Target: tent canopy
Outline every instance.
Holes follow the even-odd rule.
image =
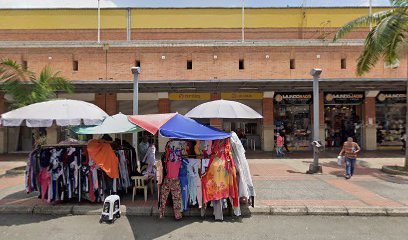
[[[131,133],[136,132],[143,131],[143,129],[129,121],[127,116],[121,113],[115,115],[105,118],[105,119],[102,124],[98,126],[80,127],[76,127],[72,128],[73,131],[78,134],[103,134],[126,133]]]
[[[101,124],[104,118],[109,117],[106,113],[96,105],[84,101],[72,100],[53,100],[37,103],[22,107],[0,115],[0,125],[7,126],[20,126],[25,124],[28,127],[51,127],[55,121],[56,125],[61,126],[75,126],[83,124],[86,125],[97,125]]]
[[[139,126],[154,135],[155,135],[162,126],[177,114],[178,113],[170,113],[166,114],[156,114],[138,115],[134,115],[128,116],[128,120],[134,124],[138,125]]]
[[[264,118],[260,114],[248,106],[241,103],[235,101],[221,100],[216,100],[201,104],[189,111],[185,116],[192,118],[222,118],[229,119],[233,118],[246,119],[257,119]]]
[[[212,140],[223,139],[231,137],[231,134],[222,131],[212,127],[206,126],[197,122],[194,120],[181,115],[177,114],[165,124],[160,128],[160,134],[165,137],[172,138],[191,140]]]
[[[132,123],[136,124],[141,127],[153,134],[155,134],[159,131],[162,136],[169,138],[173,138],[191,140],[210,140],[223,139],[227,138],[231,136],[231,134],[222,131],[199,123],[194,120],[176,113],[171,113],[167,114],[160,114],[138,115],[129,116],[128,118]]]

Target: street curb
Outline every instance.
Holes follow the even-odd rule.
[[[408,217],[408,207],[356,207],[334,206],[258,206],[260,207],[251,208],[244,207],[240,209],[243,217],[248,217],[254,215],[267,215],[300,216],[379,216],[402,217]],[[25,205],[0,205],[0,214],[22,214],[57,215],[100,215],[102,211],[102,207],[99,205],[35,205],[31,206]],[[123,216],[158,216],[159,214],[157,207],[142,207],[121,205],[121,211]],[[191,209],[183,214],[184,217],[197,217],[202,215],[199,209]],[[165,212],[165,216],[172,217],[174,214],[173,209],[168,207]],[[206,215],[209,216],[212,214],[212,209],[207,209]],[[224,214],[227,215],[229,211],[225,211]]]

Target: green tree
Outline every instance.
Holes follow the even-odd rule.
[[[334,38],[334,42],[344,37],[348,33],[354,29],[360,27],[367,27],[371,25],[372,27],[365,40],[363,49],[357,61],[357,75],[362,75],[368,72],[373,68],[380,58],[383,58],[386,64],[393,65],[399,63],[399,59],[406,49],[406,45],[408,26],[408,0],[390,0],[392,7],[388,10],[383,11],[369,15],[360,17],[346,24],[338,30]],[[405,168],[408,170],[408,144],[406,140]],[[407,108],[406,118],[406,133],[408,133],[408,110]],[[407,94],[408,92],[408,79],[407,81]],[[408,108],[408,96],[407,98],[407,106]]]
[[[12,61],[8,61],[8,66],[11,66],[9,71],[5,72],[4,77],[0,80],[3,82],[2,87],[10,97],[12,99],[11,104],[11,108],[13,109],[25,106],[31,104],[45,101],[56,98],[56,92],[61,91],[71,93],[73,92],[73,87],[68,80],[61,76],[59,72],[55,72],[48,66],[44,67],[37,79],[32,73],[23,70],[19,65]]]
[[[22,68],[23,67],[15,62],[15,61],[8,59],[0,61],[0,88],[7,93],[11,100],[11,104],[10,105],[11,109],[19,108],[31,104],[45,101],[56,98],[56,92],[61,91],[71,93],[73,92],[73,87],[68,80],[61,76],[60,72],[55,72],[48,66],[44,67],[37,78],[33,73]],[[34,139],[36,143],[43,142],[44,138],[38,129],[33,129]]]

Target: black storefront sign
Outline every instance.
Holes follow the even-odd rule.
[[[312,93],[276,93],[274,98],[274,102],[277,104],[278,104],[287,105],[285,104],[292,105],[298,105],[311,104],[312,102]]]
[[[324,104],[329,105],[343,105],[341,104],[348,105],[353,105],[362,104],[364,100],[364,92],[329,92],[324,94]]]
[[[406,103],[406,96],[407,96],[405,92],[393,92],[387,91],[385,92],[381,92],[377,95],[376,99],[376,103],[379,104],[387,104],[402,103]]]

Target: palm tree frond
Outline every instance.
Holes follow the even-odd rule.
[[[367,26],[371,23],[375,25],[379,23],[385,18],[391,15],[392,15],[395,10],[393,8],[392,10],[388,10],[380,12],[375,13],[371,15],[368,15],[360,17],[346,24],[337,31],[334,37],[333,41],[336,41],[342,38],[348,33],[354,29],[358,27],[362,27]]]
[[[16,80],[23,81],[27,81],[31,79],[33,75],[33,73],[24,69],[21,65],[10,59],[3,59],[1,60],[0,61],[0,82],[3,82]]]

